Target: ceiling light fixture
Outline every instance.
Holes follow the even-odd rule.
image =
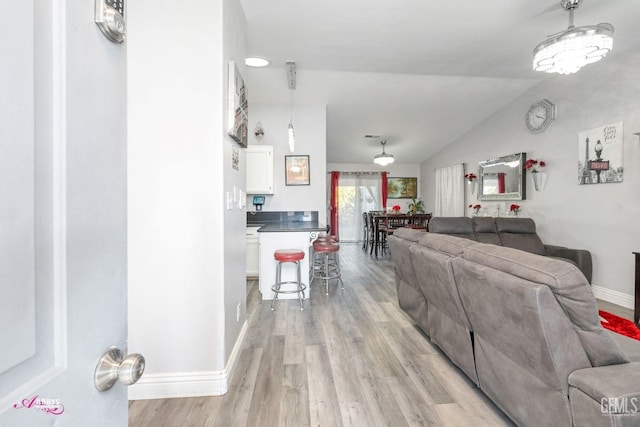
[[[248,57],[244,59],[247,66],[259,68],[266,67],[270,65],[270,61],[268,59],[260,57]]]
[[[546,40],[534,48],[533,70],[550,73],[571,74],[576,72],[585,65],[602,60],[612,48],[613,42],[612,36],[614,29],[612,25],[607,23],[601,23],[597,25],[577,27],[573,25],[574,10],[579,6],[582,0],[560,0],[562,7],[569,12],[569,27],[565,31],[549,36]]]
[[[290,152],[294,153],[295,143],[295,134],[293,124],[293,92],[296,88],[296,65],[294,61],[286,61],[286,69],[288,84],[290,91],[290,121],[288,125],[288,141]]]
[[[394,162],[395,161],[394,156],[385,152],[385,146],[387,142],[386,140],[385,140],[380,141],[380,142],[382,146],[382,153],[375,156],[374,159],[374,163],[375,163],[381,166],[386,166]]]

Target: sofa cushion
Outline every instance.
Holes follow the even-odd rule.
[[[473,230],[476,240],[483,243],[493,244],[502,246],[502,243],[499,235],[497,232],[495,218],[491,217],[473,217],[472,220]]]
[[[595,298],[591,289],[585,277],[575,265],[555,259],[493,245],[476,244],[465,247],[462,257],[469,260],[510,274],[533,282],[548,285],[562,309],[573,324],[592,365],[597,366],[629,362],[618,345],[602,327],[600,323]]]
[[[529,281],[491,267],[467,260],[463,257],[453,258],[454,273],[463,306],[474,331],[476,366],[481,389],[519,425],[536,426],[548,425],[571,426],[567,399],[568,391],[567,377],[574,370],[591,366],[590,362],[571,322],[563,312],[550,289],[546,285]]]
[[[452,256],[458,256],[462,255],[464,248],[475,243],[474,241],[469,239],[445,234],[438,234],[429,232],[424,234],[418,243],[423,246],[427,247]]]
[[[466,217],[433,217],[429,223],[429,232],[435,233],[453,235],[458,235],[465,238],[475,240],[471,219]]]
[[[393,235],[399,238],[413,242],[417,242],[424,236],[424,231],[404,227],[396,229]]]
[[[540,255],[546,255],[545,249],[543,243],[536,232],[535,222],[529,218],[496,218],[496,228],[499,233],[503,246],[509,247]]]

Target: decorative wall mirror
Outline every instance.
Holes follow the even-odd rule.
[[[526,153],[515,154],[485,161],[479,163],[478,185],[479,183],[478,196],[479,200],[526,200],[526,183],[524,171],[524,165],[526,161]]]

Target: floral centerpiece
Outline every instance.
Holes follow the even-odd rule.
[[[510,207],[510,212],[514,214],[513,215],[517,217],[519,215],[521,208],[521,206],[516,204],[511,204]]]
[[[474,210],[473,214],[477,216],[479,213],[480,208],[481,210],[481,205],[479,204],[474,205],[470,204],[469,207],[470,208]]]
[[[474,182],[477,178],[477,176],[476,175],[472,173],[467,173],[469,174],[465,174],[464,177],[466,179],[470,182]]]
[[[401,209],[401,206],[399,205],[394,205],[393,207],[392,205],[392,210],[394,213],[398,213]]]

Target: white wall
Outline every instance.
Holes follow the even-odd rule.
[[[244,54],[244,16],[237,0],[197,0],[175,6],[175,2],[142,0],[128,4],[128,111],[129,325],[129,345],[146,356],[147,368],[142,380],[130,389],[130,398],[149,398],[217,394],[225,392],[228,372],[225,367],[233,344],[237,339],[240,327],[235,318],[236,302],[241,301],[244,317],[244,210],[224,211],[224,193],[244,186],[244,174],[231,170],[231,153],[236,144],[226,134],[226,78],[228,58],[242,61]]]
[[[246,319],[246,208],[236,205],[230,210],[225,210],[224,218],[223,235],[224,246],[223,251],[217,254],[224,261],[224,309],[225,329],[224,352],[225,360],[229,361],[229,357],[237,342],[242,327]],[[238,0],[224,0],[224,52],[222,65],[225,72],[223,83],[224,93],[222,105],[224,123],[228,123],[228,110],[227,106],[228,92],[228,69],[226,65],[231,59],[235,62],[246,82],[247,78],[246,68],[244,64],[245,52],[245,15]],[[245,189],[246,168],[244,159],[245,155],[244,150],[226,134],[227,129],[223,126],[221,138],[224,153],[223,160],[224,192],[236,192],[238,201],[240,197],[239,191]],[[234,151],[240,158],[239,166],[237,170],[233,168],[232,163]],[[239,319],[235,316],[238,305],[240,313]]]
[[[534,218],[543,241],[547,243],[587,249],[592,253],[594,265],[593,283],[598,297],[629,306],[633,295],[634,269],[632,251],[640,250],[640,228],[637,222],[640,215],[638,192],[640,185],[640,140],[632,134],[640,131],[640,86],[636,75],[640,65],[640,53],[612,53],[603,62],[587,66],[574,75],[552,77],[532,89],[421,165],[421,192],[429,210],[434,209],[434,168],[463,162],[468,163],[468,170],[476,171],[479,161],[519,152],[527,152],[528,157],[546,161],[548,182],[545,191],[534,192],[532,178],[527,176],[527,200],[518,203],[523,207],[523,215]],[[620,121],[624,122],[624,182],[598,185],[578,185],[578,132]],[[524,128],[524,115],[532,103],[544,97],[555,103],[558,109],[558,119],[545,133],[531,136]],[[468,203],[476,203],[476,198],[472,197]]]
[[[350,172],[377,172],[388,171],[388,177],[418,177],[418,195],[421,195],[420,165],[408,164],[403,164],[393,163],[383,168],[373,163],[373,161],[370,163],[329,163],[327,166],[327,172],[335,171]],[[402,213],[408,211],[411,199],[388,199],[387,206],[389,208],[394,205],[400,205]]]
[[[294,153],[289,152],[287,127],[289,122],[291,105],[255,104],[249,103],[249,114],[250,144],[257,144],[253,131],[258,120],[262,123],[265,133],[261,145],[274,145],[274,195],[267,196],[263,207],[263,211],[318,211],[319,222],[326,225],[326,105],[293,105],[293,123],[295,131],[295,149]],[[310,186],[285,186],[285,155],[310,155]],[[283,90],[287,90],[286,81],[283,74]],[[248,197],[247,203],[250,210],[254,207]]]

